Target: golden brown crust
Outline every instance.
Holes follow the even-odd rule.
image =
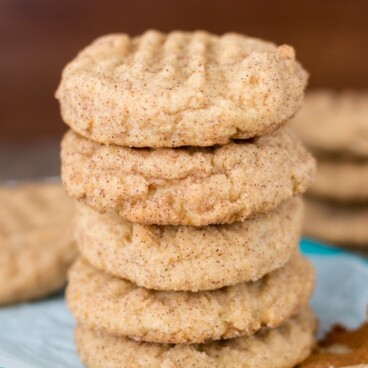
[[[315,163],[312,157],[298,141],[282,130],[247,142],[230,143],[221,147],[170,149],[134,149],[125,147],[101,145],[85,139],[71,131],[66,134],[62,143],[62,179],[69,195],[87,204],[101,212],[112,211],[133,222],[162,225],[188,225],[199,226],[242,221],[257,213],[266,212],[275,208],[283,201],[304,192],[311,183],[315,170]]]
[[[274,368],[291,368],[301,362],[309,355],[314,343],[314,333],[316,326],[316,321],[314,315],[308,308],[304,308],[300,314],[276,329],[265,329],[250,337],[240,337],[224,341],[212,342],[202,345],[168,345],[138,342],[122,337],[115,337],[91,330],[84,326],[78,325],[76,331],[75,336],[78,353],[82,362],[88,368],[185,368],[189,367],[212,368],[237,368],[241,367]]]
[[[67,269],[75,258],[77,250],[72,238],[71,222],[72,212],[72,205],[60,184],[27,184],[11,187],[0,187],[0,194],[0,304],[6,304],[27,301],[43,297],[58,290],[65,284]]]
[[[303,208],[301,199],[297,198],[287,201],[274,210],[245,221],[226,225],[214,225],[200,228],[184,226],[158,226],[134,224],[113,213],[100,214],[87,206],[78,204],[74,233],[79,249],[92,265],[110,274],[127,279],[145,288],[160,290],[187,290],[191,291],[215,289],[245,281],[254,281],[287,263],[297,248],[302,225]]]
[[[69,271],[69,282],[67,290],[67,302],[78,322],[113,335],[126,336],[139,340],[163,343],[202,343],[209,340],[225,339],[243,335],[252,335],[262,327],[276,327],[298,312],[307,302],[314,285],[314,271],[309,262],[300,255],[296,256],[284,267],[269,274],[255,282],[243,283],[213,291],[191,292],[155,291],[138,287],[128,281],[110,276],[92,267],[81,257]]]
[[[291,118],[300,108],[308,75],[296,61],[293,48],[285,45],[278,47],[272,43],[238,34],[213,35],[206,32],[173,32],[166,34],[155,31],[148,31],[141,35],[131,38],[125,34],[114,34],[99,38],[79,53],[77,57],[66,66],[56,96],[60,101],[62,117],[72,129],[88,138],[101,143],[138,147],[209,146],[226,143],[232,138],[247,138],[267,133],[279,127]]]

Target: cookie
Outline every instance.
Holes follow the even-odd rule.
[[[335,326],[319,344],[316,350],[301,366],[301,368],[337,368],[341,367],[348,368],[368,368],[368,324],[366,323],[355,330],[348,330],[341,326]]]
[[[208,340],[214,340],[252,334],[262,327],[277,327],[297,312],[308,300],[314,285],[314,271],[309,262],[300,255],[296,255],[293,259],[281,269],[274,271],[256,282],[242,283],[211,291],[192,292],[176,291],[155,291],[142,288],[128,281],[111,276],[90,266],[82,257],[70,268],[67,292],[67,302],[77,321],[90,327],[99,329],[113,335],[128,336],[137,340],[164,343],[202,343]]]
[[[324,159],[318,159],[318,168],[315,180],[309,190],[309,192],[315,196],[332,200],[337,202],[348,203],[368,203],[368,161],[333,159],[328,160]]]
[[[72,212],[72,204],[65,194],[61,184],[24,184],[16,186],[0,187],[0,301],[0,305],[28,301],[43,297],[58,290],[65,284],[67,269],[76,256],[77,250],[72,240],[71,222]]]
[[[306,198],[305,203],[304,233],[308,236],[328,243],[353,247],[368,247],[368,206],[340,205],[335,203],[317,200],[310,198]]]
[[[142,287],[159,290],[188,290],[193,291],[215,289],[242,282],[256,280],[268,273],[283,266],[291,257],[297,248],[302,226],[303,207],[301,199],[297,198],[286,201],[274,210],[245,221],[226,225],[214,225],[202,228],[183,226],[162,226],[142,225],[131,223],[112,213],[100,214],[86,205],[78,204],[74,232],[76,241],[83,256],[94,266],[110,274],[127,279]]]
[[[137,223],[164,225],[186,225],[201,226],[211,224],[231,223],[237,221],[242,221],[257,213],[266,212],[273,209],[286,199],[305,191],[311,182],[315,171],[315,161],[303,146],[285,131],[281,131],[249,141],[233,142],[226,145],[207,148],[194,147],[177,149],[137,149],[115,146],[107,146],[92,142],[71,131],[65,135],[62,144],[62,178],[68,194],[101,212],[110,211],[117,212],[124,218]]]
[[[99,38],[79,53],[77,57],[65,67],[56,96],[60,103],[63,120],[74,130],[85,137],[101,143],[135,147],[209,146],[226,143],[232,138],[249,138],[275,130],[291,118],[300,109],[308,75],[296,61],[293,48],[285,45],[279,47],[266,41],[238,34],[213,35],[205,32],[173,32],[166,34],[156,31],[148,31],[141,35],[131,38],[125,34],[114,34]]]
[[[331,153],[338,153],[361,157],[368,157],[368,93],[347,91],[343,92],[336,92],[324,90],[307,93],[303,107],[293,120],[293,126],[302,139],[312,150]]]
[[[81,325],[76,328],[75,337],[78,353],[81,360],[87,368],[159,368],[168,367],[183,368],[191,367],[210,368],[236,368],[240,367],[275,368],[291,368],[302,361],[309,355],[314,344],[314,333],[316,326],[316,320],[310,308],[304,308],[299,314],[275,329],[263,329],[253,336],[213,342],[200,345],[168,345],[134,341],[124,337],[115,337],[93,330]]]

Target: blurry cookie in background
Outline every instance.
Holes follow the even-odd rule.
[[[307,193],[307,206],[304,230],[305,235],[329,243],[349,247],[368,248],[368,233],[366,229],[368,209],[368,188],[367,184],[368,172],[368,91],[347,91],[339,92],[328,90],[310,91],[306,96],[304,107],[293,120],[292,125],[295,131],[315,156],[318,162],[316,180]]]
[[[19,303],[41,298],[59,290],[66,282],[66,271],[76,256],[77,250],[72,238],[71,224],[73,213],[73,203],[66,195],[60,184],[46,183],[29,183],[13,186],[0,186],[0,305]]]
[[[362,205],[343,205],[314,198],[305,198],[305,208],[304,233],[311,237],[329,243],[339,245],[363,249],[367,247],[368,231],[368,206]]]
[[[341,156],[368,158],[368,91],[348,91],[338,92],[330,90],[313,90],[306,94],[304,105],[293,120],[293,126],[308,147],[314,152],[322,152],[334,154],[341,154]]]

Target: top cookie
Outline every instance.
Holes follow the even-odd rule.
[[[100,143],[137,147],[151,147],[208,146],[227,143],[231,138],[249,138],[267,133],[278,128],[298,111],[302,102],[308,73],[296,62],[293,48],[286,45],[278,47],[272,43],[238,34],[226,34],[219,36],[200,31],[194,32],[173,32],[166,34],[155,31],[148,31],[141,35],[131,38],[125,34],[114,34],[99,38],[81,52],[65,67],[56,96],[60,102],[62,118],[72,129],[84,136]]]
[[[340,93],[324,90],[307,93],[304,106],[293,121],[293,126],[302,139],[311,149],[319,152],[334,153],[341,153],[355,156],[368,157],[368,92],[363,93],[347,91]]]

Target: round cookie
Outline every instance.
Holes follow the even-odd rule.
[[[335,92],[326,90],[314,91],[316,92],[307,93],[303,107],[293,120],[293,126],[302,140],[314,151],[333,153],[338,153],[363,157],[368,157],[368,93],[347,91],[343,92]]]
[[[169,345],[137,342],[124,337],[115,337],[98,332],[81,325],[77,326],[75,334],[77,348],[80,359],[87,368],[167,368],[171,367],[180,368],[194,367],[207,368],[236,368],[241,367],[248,368],[252,367],[263,368],[292,368],[309,356],[314,344],[314,332],[316,328],[316,320],[310,309],[304,308],[299,314],[275,329],[263,329],[253,336],[237,338],[223,341],[211,342],[201,345]]]
[[[283,130],[249,141],[233,142],[226,145],[208,148],[191,147],[174,149],[136,149],[125,147],[101,145],[88,140],[71,131],[67,133],[62,142],[62,178],[68,194],[72,197],[80,200],[101,212],[110,211],[117,212],[124,218],[137,223],[164,225],[186,225],[201,226],[211,224],[231,223],[237,221],[242,221],[254,214],[271,210],[290,197],[304,192],[310,184],[315,172],[315,163],[312,157],[297,140]]]
[[[318,168],[315,180],[309,190],[309,192],[315,196],[343,203],[368,203],[368,161],[363,161],[323,159],[318,159]]]
[[[285,45],[279,47],[266,41],[238,34],[213,35],[202,31],[192,32],[173,32],[166,34],[156,31],[148,31],[141,35],[131,38],[125,34],[114,34],[99,38],[79,53],[77,57],[65,67],[56,96],[60,103],[63,120],[74,130],[85,137],[101,143],[135,147],[209,146],[226,143],[232,138],[249,138],[275,130],[289,120],[301,107],[308,75],[296,61],[293,48]]]
[[[77,254],[77,249],[72,240],[71,220],[72,214],[72,204],[65,194],[64,190],[60,184],[35,183],[15,186],[8,186],[0,187],[0,294],[0,305],[28,301],[43,297],[58,290],[65,284],[67,270]]]
[[[128,336],[136,340],[164,343],[202,343],[209,340],[225,339],[243,335],[251,335],[262,327],[276,327],[298,312],[301,307],[306,304],[314,286],[314,272],[312,266],[298,253],[288,264],[255,282],[243,283],[211,291],[192,292],[174,291],[155,291],[142,288],[125,280],[113,277],[94,268],[81,257],[69,271],[69,282],[66,293],[68,305],[78,322],[113,335]]]
[[[100,214],[86,205],[78,204],[75,219],[74,235],[80,251],[92,265],[112,275],[129,280],[142,287],[159,290],[188,290],[193,291],[215,289],[245,281],[253,281],[282,266],[291,258],[297,248],[302,226],[303,207],[301,199],[297,198],[286,201],[274,210],[247,220],[226,225],[214,225],[202,228],[183,226],[158,226],[134,224],[113,213]]]
[[[328,243],[353,247],[368,247],[368,206],[342,205],[310,198],[306,198],[305,201],[304,231],[307,236],[321,240]]]

